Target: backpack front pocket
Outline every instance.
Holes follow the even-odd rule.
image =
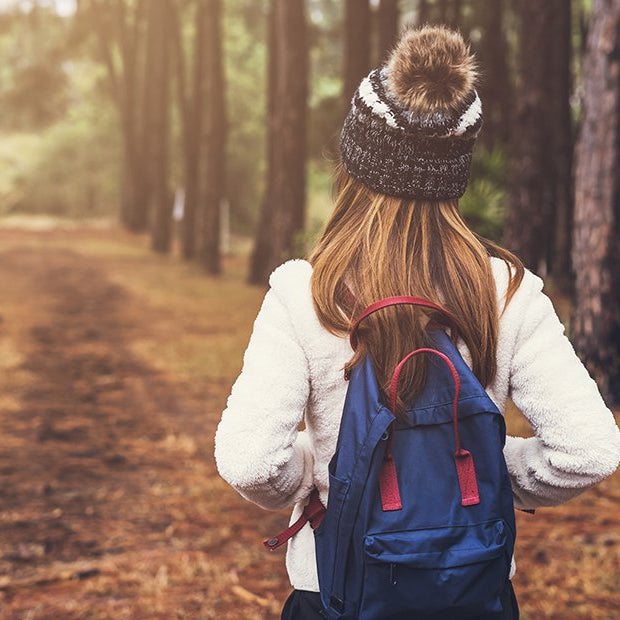
[[[459,620],[502,611],[500,596],[507,583],[510,559],[507,552],[510,535],[502,519],[477,524],[369,534],[365,538],[366,562],[359,617],[370,619],[391,617],[413,618],[418,616],[426,618],[447,618]],[[381,611],[374,607],[378,602]]]

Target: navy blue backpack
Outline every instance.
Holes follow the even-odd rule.
[[[516,533],[511,485],[503,454],[505,427],[504,418],[461,357],[452,339],[437,325],[429,329],[430,347],[410,352],[395,369],[391,383],[389,408],[382,400],[370,357],[353,368],[350,376],[336,451],[329,465],[328,509],[324,509],[315,490],[300,520],[278,536],[264,542],[271,550],[281,545],[309,521],[314,528],[320,593],[327,618],[377,620],[388,618],[446,620],[492,619],[502,617],[502,595],[509,586],[509,574]],[[429,355],[426,386],[406,410],[407,423],[398,422],[394,416],[400,372],[410,358],[420,354]],[[351,333],[351,345],[356,349],[358,323],[374,311],[395,304],[421,305],[447,314],[430,301],[404,296],[384,299],[367,308],[357,320]]]

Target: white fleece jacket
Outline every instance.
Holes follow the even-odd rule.
[[[274,271],[244,357],[243,370],[234,385],[215,437],[215,455],[219,473],[244,497],[269,510],[294,505],[291,521],[296,520],[311,489],[316,485],[325,504],[328,492],[327,466],[335,448],[347,385],[343,377],[343,367],[353,354],[347,339],[332,335],[317,321],[310,290],[311,265],[303,260],[288,261]],[[500,320],[496,378],[487,391],[502,413],[510,396],[532,425],[536,436],[529,438],[508,437],[504,452],[511,479],[516,507],[529,509],[563,503],[613,473],[620,459],[620,433],[594,382],[574,352],[548,297],[542,293],[542,280],[528,271]],[[318,592],[313,534],[308,524],[288,543],[287,568],[293,588]],[[500,309],[504,307],[508,276],[507,266],[500,259],[491,259]],[[471,357],[462,342],[458,347],[468,365]],[[297,432],[303,418],[307,430]]]

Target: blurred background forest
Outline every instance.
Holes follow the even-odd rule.
[[[3,290],[0,323],[0,471],[8,483],[0,491],[0,618],[276,618],[287,589],[282,556],[263,556],[259,538],[280,529],[285,515],[266,515],[244,504],[217,476],[212,459],[212,437],[272,269],[288,257],[304,256],[318,237],[331,209],[331,167],[338,154],[339,129],[359,81],[385,58],[401,28],[438,22],[461,30],[478,57],[484,124],[474,155],[471,181],[460,207],[475,232],[504,244],[542,277],[572,341],[611,407],[620,402],[620,0],[0,0],[0,286]],[[617,618],[620,605],[619,475],[587,495],[536,520],[519,514],[521,533],[517,588],[526,618]],[[532,432],[516,411],[507,413],[510,432]]]
[[[221,255],[231,250],[231,242],[253,239],[248,278],[253,283],[265,283],[269,272],[286,257],[304,254],[319,232],[330,210],[330,165],[337,156],[339,128],[359,80],[384,59],[401,27],[434,21],[461,29],[479,58],[485,122],[474,163],[471,185],[461,204],[465,216],[478,233],[502,242],[576,302],[571,329],[577,346],[608,397],[620,395],[620,310],[611,309],[618,285],[618,133],[618,0],[519,0],[205,0],[4,0],[0,17],[0,164],[0,214],[44,213],[73,218],[114,217],[133,232],[150,231],[152,249],[198,261],[211,275],[221,272]]]

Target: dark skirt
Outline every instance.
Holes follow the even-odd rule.
[[[281,620],[321,620],[325,618],[323,607],[318,593],[299,590],[294,590],[286,601],[282,611]],[[504,610],[501,615],[493,615],[489,620],[519,620],[519,612],[516,598],[511,582],[502,596],[502,602]],[[484,617],[478,620],[485,620]]]

